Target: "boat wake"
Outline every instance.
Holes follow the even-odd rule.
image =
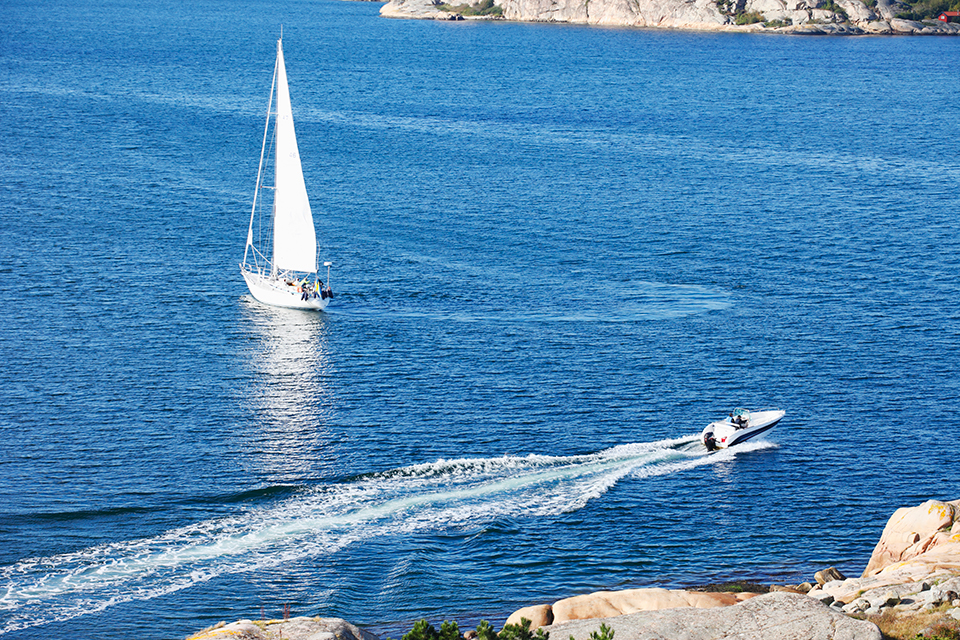
[[[707,455],[696,434],[677,439],[621,445],[595,453],[571,456],[530,455],[440,460],[357,477],[338,483],[306,488],[271,505],[250,507],[235,515],[196,523],[153,537],[98,546],[56,556],[25,559],[0,569],[0,634],[90,614],[131,600],[147,600],[185,589],[223,575],[249,572],[307,558],[329,557],[342,548],[374,538],[481,524],[503,517],[535,518],[575,511],[603,495],[623,479],[659,476],[731,460],[740,453],[773,445],[760,442]]]

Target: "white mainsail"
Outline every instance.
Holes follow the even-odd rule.
[[[317,272],[317,244],[314,225],[302,170],[295,131],[282,48],[282,41],[278,39],[277,62],[277,113],[276,118],[275,185],[273,220],[273,271],[286,270],[313,273]]]

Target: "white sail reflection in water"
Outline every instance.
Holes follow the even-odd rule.
[[[326,331],[327,319],[321,315],[258,305],[248,313],[249,328],[257,337],[257,346],[248,352],[248,364],[256,381],[247,387],[245,405],[250,409],[257,433],[251,436],[258,450],[250,457],[258,467],[257,473],[277,483],[297,482],[306,477],[317,477],[330,459],[328,448],[331,437],[325,426],[331,414],[332,392]]]

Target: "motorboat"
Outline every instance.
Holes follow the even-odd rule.
[[[768,431],[778,424],[785,415],[785,411],[777,409],[751,411],[742,408],[738,408],[725,419],[711,423],[702,431],[701,440],[709,451],[726,448],[742,443]]]

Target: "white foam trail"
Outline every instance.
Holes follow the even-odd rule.
[[[593,454],[562,457],[538,455],[440,460],[362,477],[346,483],[316,487],[268,507],[252,508],[235,516],[195,523],[149,538],[114,543],[50,557],[25,559],[0,569],[0,634],[93,613],[127,601],[153,599],[226,574],[247,572],[309,557],[329,556],[345,546],[373,538],[490,522],[499,517],[539,517],[578,510],[591,500],[598,498],[625,477],[650,477],[683,471],[700,465],[728,461],[738,453],[771,446],[761,441],[706,456],[695,435],[678,439],[622,445]]]

